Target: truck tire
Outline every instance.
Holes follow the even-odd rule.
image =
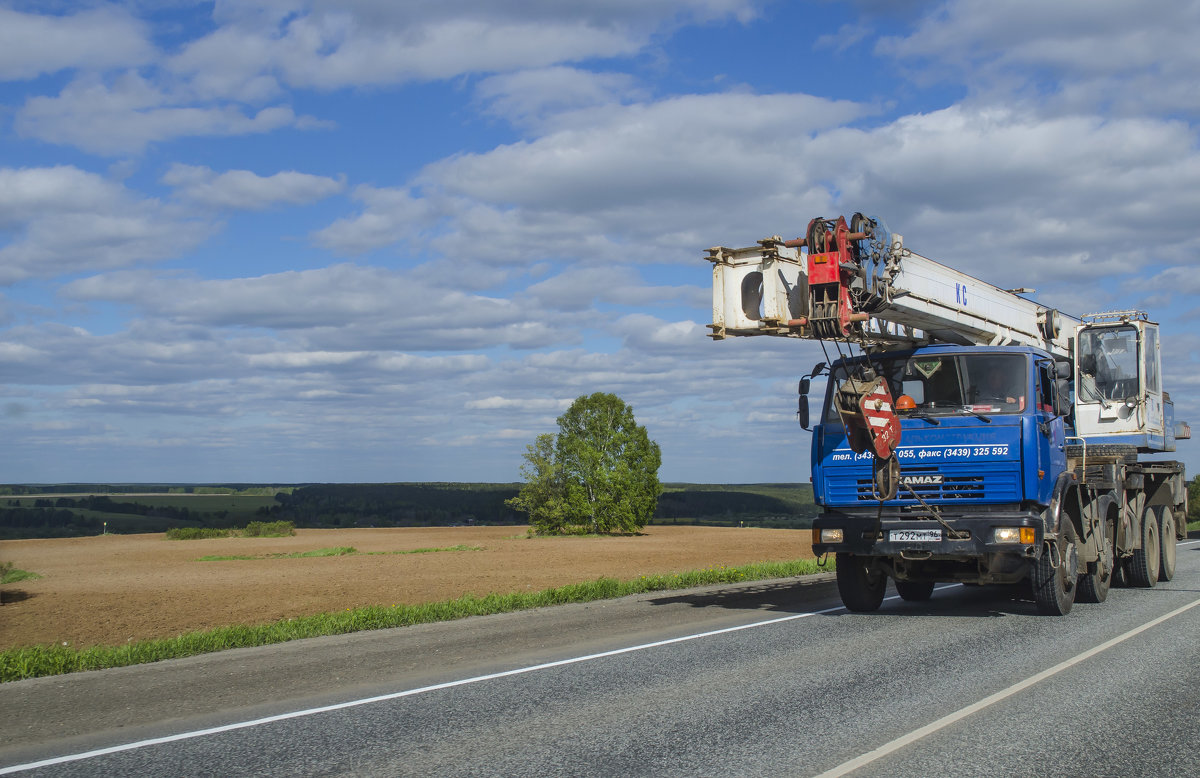
[[[1110,498],[1102,498],[1099,507],[1101,518],[1099,528],[1101,536],[1098,540],[1099,558],[1096,562],[1088,564],[1088,571],[1079,575],[1076,601],[1090,603],[1100,603],[1105,601],[1116,571],[1116,559],[1114,546],[1115,538],[1115,502]]]
[[[1034,599],[1039,613],[1043,615],[1063,616],[1069,613],[1074,602],[1077,590],[1078,568],[1077,540],[1073,524],[1065,518],[1057,544],[1047,544],[1039,558],[1033,562],[1030,575]]]
[[[1092,444],[1085,447],[1089,459],[1093,457],[1116,457],[1121,462],[1127,464],[1135,463],[1137,459],[1137,450],[1136,446],[1124,444]],[[1083,446],[1079,444],[1065,445],[1064,452],[1068,458],[1079,458],[1083,456]]]
[[[1159,578],[1161,559],[1161,547],[1158,518],[1153,509],[1148,508],[1143,512],[1141,534],[1141,547],[1134,550],[1127,569],[1133,586],[1148,588],[1154,587]]]
[[[906,601],[926,601],[930,599],[934,586],[934,582],[930,581],[907,581],[895,580],[895,587],[901,598]]]
[[[1170,506],[1158,506],[1155,510],[1159,517],[1160,564],[1158,580],[1163,581],[1170,581],[1174,576],[1176,568],[1176,528],[1174,512]]]
[[[871,612],[877,610],[882,602],[888,577],[881,571],[871,570],[866,562],[856,555],[845,553],[836,553],[836,578],[840,597],[846,608],[855,612]]]

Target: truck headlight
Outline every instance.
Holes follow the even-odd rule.
[[[834,544],[843,542],[844,535],[842,528],[826,528],[822,529],[813,529],[813,544]]]
[[[994,529],[993,542],[998,543],[1008,543],[1031,544],[1035,543],[1035,530],[1031,527],[998,527]]]

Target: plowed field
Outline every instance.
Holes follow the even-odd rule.
[[[110,535],[84,538],[4,541],[0,546],[0,559],[43,577],[0,586],[0,649],[55,642],[81,647],[163,637],[226,625],[265,623],[285,618],[371,605],[413,604],[495,592],[532,591],[605,577],[629,579],[645,575],[811,557],[808,531],[653,525],[641,536],[589,538],[528,538],[523,527],[497,527],[301,530],[289,538],[228,538],[170,542],[162,535]],[[281,555],[344,546],[358,551],[350,556],[212,561],[198,561],[200,557]],[[478,549],[396,553],[424,549],[446,549],[460,545]]]

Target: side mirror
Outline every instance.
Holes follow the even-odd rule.
[[[1072,378],[1072,362],[1067,359],[1057,359],[1054,364],[1055,368],[1055,378],[1069,380]]]
[[[810,391],[811,382],[809,377],[804,377],[800,379],[798,387],[798,394],[803,395],[808,395]]]
[[[808,398],[807,394],[800,394],[798,401],[798,409],[797,413],[799,422],[802,428],[809,429],[810,425],[810,418]]]
[[[827,362],[818,362],[814,367],[810,373],[810,377],[820,376],[827,368]]]
[[[1053,410],[1055,416],[1067,417],[1071,414],[1072,408],[1070,397],[1070,385],[1068,379],[1060,377],[1055,380],[1054,406]]]

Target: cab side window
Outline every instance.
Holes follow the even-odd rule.
[[[1055,385],[1050,364],[1044,363],[1038,366],[1037,373],[1036,401],[1038,410],[1053,414]]]

